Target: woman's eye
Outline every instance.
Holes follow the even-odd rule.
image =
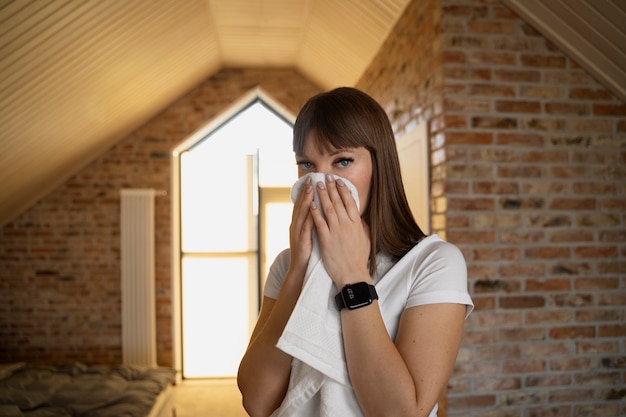
[[[301,161],[303,162],[298,162],[297,165],[304,169],[310,169],[312,168],[312,164],[311,163],[306,161]]]
[[[339,160],[338,163],[341,167],[346,167],[350,165],[354,160],[351,158],[346,158]]]

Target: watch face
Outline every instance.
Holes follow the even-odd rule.
[[[367,305],[371,304],[373,301],[368,284],[364,282],[361,282],[356,284],[350,285],[345,287],[342,293],[345,304],[349,309],[355,309]]]

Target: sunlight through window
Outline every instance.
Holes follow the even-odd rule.
[[[280,251],[288,246],[288,227],[291,215],[291,203],[262,202],[265,188],[284,197],[297,177],[297,170],[291,146],[292,126],[260,102],[256,102],[181,155],[181,219],[183,343],[183,373],[185,377],[202,377],[235,376],[239,362],[244,352],[256,312],[251,310],[250,294],[259,295],[259,269],[266,271],[266,266]],[[259,223],[266,229],[259,240]]]

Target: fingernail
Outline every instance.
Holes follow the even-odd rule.
[[[311,209],[317,209],[317,205],[315,201],[312,201],[311,204]]]
[[[323,181],[319,181],[317,184],[317,187],[320,189],[325,189],[325,185]]]
[[[311,184],[309,182],[307,185],[306,183],[305,191],[306,193],[310,193],[311,192],[313,188]]]
[[[330,182],[334,181],[334,178],[332,174],[328,173],[327,175],[326,173],[326,180]]]
[[[344,186],[345,184],[342,179],[341,180],[340,178],[336,180],[337,185],[340,186]]]

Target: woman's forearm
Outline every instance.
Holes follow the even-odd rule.
[[[290,374],[292,357],[277,348],[276,345],[292,312],[301,289],[301,284],[290,284],[293,280],[286,279],[277,300],[264,300],[271,305],[264,306],[247,350],[240,364],[237,380],[243,399],[243,405],[251,416],[269,416],[281,403],[287,390]]]
[[[347,364],[354,389],[365,416],[402,416],[425,417],[430,414],[447,382],[454,366],[462,335],[465,310],[465,306],[458,304],[437,304],[418,306],[405,310],[401,318],[395,344],[390,338],[384,326],[377,301],[371,305],[357,310],[342,312],[342,324]]]
[[[414,383],[407,367],[392,341],[389,337],[380,315],[378,304],[375,301],[372,305],[352,311],[345,310],[341,312],[345,352],[348,369],[354,390],[365,416],[416,416],[422,414],[415,414],[416,400]]]

